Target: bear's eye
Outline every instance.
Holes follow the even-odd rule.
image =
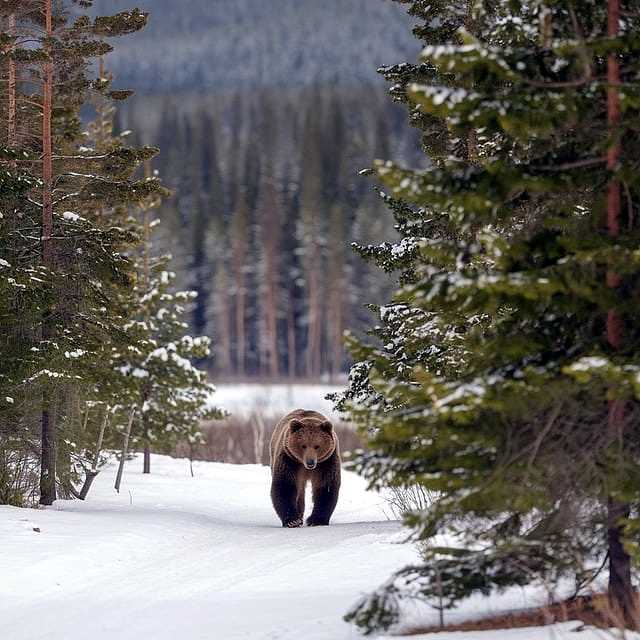
[[[313,449],[318,450],[319,448],[319,446],[317,445],[313,447],[315,448]]]
[[[308,446],[304,445],[302,446],[303,450],[305,450],[308,448],[306,447]]]

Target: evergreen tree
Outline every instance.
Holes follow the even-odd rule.
[[[206,373],[195,367],[192,361],[208,356],[209,340],[203,337],[193,338],[186,333],[187,324],[184,319],[190,302],[195,298],[195,292],[170,292],[175,275],[166,270],[166,258],[151,260],[147,279],[141,278],[135,289],[137,317],[128,324],[129,343],[126,350],[113,350],[111,367],[120,374],[120,401],[117,407],[117,420],[123,426],[127,424],[131,409],[135,409],[135,425],[139,421],[140,427],[130,432],[132,446],[140,443],[157,451],[170,452],[180,440],[195,444],[201,441],[199,426],[203,420],[222,417],[222,413],[211,404],[211,397],[215,389],[207,380]],[[150,471],[148,460],[144,471]]]
[[[22,176],[19,183],[31,186],[30,191],[14,190],[12,202],[2,199],[11,214],[7,257],[16,257],[22,269],[30,270],[29,281],[39,283],[40,294],[29,295],[26,287],[9,297],[8,306],[18,319],[14,336],[21,350],[29,349],[29,357],[21,357],[21,379],[14,379],[18,396],[13,404],[20,408],[8,419],[7,432],[18,430],[32,442],[17,455],[25,455],[26,467],[34,465],[31,455],[40,448],[40,500],[47,505],[56,498],[56,483],[67,484],[70,454],[64,438],[56,445],[71,418],[69,413],[76,405],[71,385],[78,380],[89,385],[91,364],[99,360],[100,346],[113,328],[117,310],[113,307],[105,317],[104,299],[127,280],[127,265],[120,252],[131,242],[130,233],[119,227],[104,228],[80,214],[103,198],[110,198],[114,205],[125,201],[137,187],[130,177],[139,159],[154,151],[117,149],[105,154],[86,153],[78,142],[81,133],[78,109],[91,91],[103,92],[114,98],[126,97],[126,92],[113,92],[99,81],[91,85],[87,78],[87,60],[111,50],[102,37],[130,33],[144,26],[147,17],[136,10],[92,21],[82,15],[71,18],[64,3],[34,2],[6,3],[1,8],[9,26],[3,37],[8,80],[6,87],[6,132],[13,151],[5,157],[10,171]],[[32,31],[42,34],[40,48],[33,48]],[[35,416],[39,410],[41,433],[37,434]],[[64,462],[60,474],[55,473],[58,461]],[[142,186],[142,190],[158,188],[152,183]],[[39,179],[29,183],[28,176],[38,175]],[[41,243],[33,243],[33,235],[41,237]],[[39,83],[42,88],[40,95],[33,90]],[[20,309],[32,311],[21,316]]]
[[[140,240],[149,229],[129,215],[130,208],[166,192],[156,177],[136,178],[135,171],[158,152],[152,147],[128,147],[124,136],[113,133],[113,101],[125,99],[131,92],[112,90],[111,79],[100,63],[98,79],[89,80],[90,61],[112,50],[104,38],[136,32],[146,24],[146,15],[135,9],[107,17],[90,18],[85,12],[92,3],[83,0],[76,8],[69,3],[34,0],[28,3],[4,3],[0,15],[8,29],[2,33],[2,72],[9,79],[0,92],[2,182],[0,287],[6,295],[0,304],[3,368],[0,378],[0,500],[17,504],[36,496],[36,473],[40,471],[40,501],[48,505],[59,496],[79,495],[74,485],[84,472],[88,478],[79,497],[84,497],[102,459],[101,448],[114,443],[114,434],[106,431],[110,417],[117,427],[120,413],[134,407],[144,419],[142,433],[134,430],[132,442],[154,439],[165,449],[179,437],[196,438],[199,418],[218,414],[209,405],[210,386],[188,359],[206,354],[207,340],[188,338],[181,316],[193,295],[169,293],[171,277],[155,262],[146,271],[135,257]],[[149,366],[148,389],[128,377],[122,354]],[[90,101],[97,117],[84,131],[79,110]],[[20,48],[34,29],[43,34],[40,48]],[[167,355],[152,362],[154,351],[164,348]],[[22,94],[40,83],[41,93]],[[173,388],[163,388],[164,380],[173,381]],[[158,315],[168,317],[159,327]],[[156,315],[145,324],[146,314]]]
[[[415,32],[427,43],[420,66],[400,65],[386,71],[396,79],[395,95],[410,101],[412,121],[423,130],[432,166],[418,173],[381,161],[375,171],[391,195],[385,196],[403,237],[399,243],[361,250],[385,269],[400,270],[401,285],[392,303],[380,308],[380,324],[373,331],[383,345],[352,345],[359,362],[341,404],[366,431],[371,449],[355,463],[372,484],[419,485],[438,494],[430,509],[408,513],[405,520],[425,544],[424,564],[405,568],[347,615],[368,632],[396,622],[402,597],[443,598],[450,604],[472,593],[539,581],[551,585],[568,576],[575,581],[577,593],[592,581],[597,567],[609,556],[609,598],[621,621],[632,623],[634,604],[630,565],[637,562],[638,442],[632,426],[638,415],[637,358],[640,334],[634,329],[638,281],[637,244],[638,151],[635,133],[639,114],[635,73],[640,57],[637,16],[626,2],[535,2],[409,3],[412,14],[426,21]],[[446,547],[432,544],[437,534],[449,535]]]

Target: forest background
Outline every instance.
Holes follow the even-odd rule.
[[[192,0],[187,11],[179,11],[169,0],[145,0],[139,9],[151,12],[148,26],[140,33],[119,39],[118,45],[105,61],[117,87],[135,88],[136,94],[118,109],[116,131],[132,130],[131,143],[156,146],[162,150],[152,165],[173,193],[157,213],[163,222],[154,239],[154,252],[172,254],[176,288],[197,291],[188,318],[192,335],[206,335],[212,339],[211,355],[204,364],[218,383],[235,379],[328,379],[348,370],[349,360],[342,343],[346,327],[358,334],[372,321],[364,302],[387,300],[393,281],[350,250],[350,244],[375,245],[394,238],[393,224],[371,182],[357,175],[376,158],[393,158],[418,167],[424,162],[416,133],[407,124],[405,112],[388,98],[388,87],[375,68],[418,56],[419,46],[411,32],[411,21],[401,6],[391,2],[294,0],[279,3],[277,13],[263,0],[218,1]],[[127,0],[114,0],[112,11],[127,9]]]

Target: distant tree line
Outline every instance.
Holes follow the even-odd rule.
[[[418,141],[403,121],[402,113],[377,88],[345,89],[332,88],[285,92],[271,91],[213,96],[145,96],[123,112],[120,127],[134,130],[141,140],[163,148],[154,165],[175,195],[160,208],[165,225],[161,245],[174,256],[178,284],[199,292],[192,306],[191,321],[193,332],[210,336],[216,346],[209,367],[222,376],[301,377],[315,378],[342,373],[349,364],[343,346],[343,332],[348,326],[357,332],[368,320],[364,300],[383,300],[388,293],[389,279],[359,260],[349,249],[349,240],[374,245],[394,233],[378,196],[357,172],[377,158],[391,154],[418,162]]]
[[[176,0],[141,0],[137,6],[152,13],[146,30],[135,37],[123,39],[107,61],[118,80],[144,94],[183,94],[188,91],[214,93],[263,88],[287,89],[320,86],[358,86],[381,82],[376,76],[376,67],[393,60],[416,56],[419,49],[410,32],[410,20],[401,8],[386,0],[217,0],[187,0],[184,11],[176,11]],[[109,9],[114,12],[128,7],[128,0],[109,0]]]

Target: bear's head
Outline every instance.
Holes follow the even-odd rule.
[[[301,417],[292,419],[288,427],[288,432],[286,440],[286,448],[290,455],[300,462],[309,470],[314,469],[317,465],[330,457],[336,449],[336,445],[333,427],[330,421],[314,417]]]

